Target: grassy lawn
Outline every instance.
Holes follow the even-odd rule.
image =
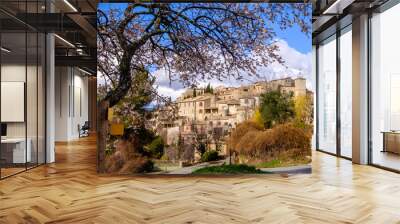
[[[303,158],[287,159],[283,159],[285,160],[279,159],[275,159],[271,161],[267,162],[262,162],[255,165],[258,168],[267,168],[286,167],[302,165],[305,165],[310,163],[311,161],[311,159],[306,157],[301,157]]]
[[[260,170],[253,166],[243,165],[245,164],[231,165],[224,165],[226,164],[219,166],[206,167],[194,171],[193,174],[254,174],[269,173]]]

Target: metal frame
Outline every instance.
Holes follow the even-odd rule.
[[[341,40],[340,41],[341,34],[341,30],[338,29],[336,32],[336,155],[341,156],[341,104],[341,94],[340,90],[341,78],[341,66],[340,62],[341,62],[340,54],[340,50]]]
[[[341,106],[340,108],[341,98],[340,94],[341,90],[340,87],[341,77],[341,73],[340,42],[340,37],[344,34],[342,31],[349,27],[351,23],[343,27],[341,27],[336,24],[336,32],[322,40],[316,45],[316,92],[316,119],[315,123],[316,127],[316,151],[322,152],[331,155],[348,160],[352,161],[352,158],[342,155],[341,150]],[[336,41],[336,101],[336,152],[334,153],[319,148],[319,106],[318,108],[319,102],[319,50],[318,52],[319,47],[319,43],[320,43],[332,37],[335,34],[335,38],[331,41]]]
[[[23,170],[16,172],[6,176],[3,176],[2,169],[4,169],[0,167],[0,180],[2,180],[24,172],[28,170],[33,169],[47,163],[47,127],[47,110],[46,112],[47,104],[47,42],[47,33],[41,32],[39,30],[33,29],[33,35],[36,33],[36,74],[36,102],[37,106],[36,111],[36,138],[37,142],[36,149],[36,163],[30,163],[28,167],[27,156],[26,152],[28,145],[25,143],[25,166]],[[42,70],[42,81],[44,85],[44,96],[43,103],[42,107],[44,108],[44,114],[42,122],[44,123],[44,133],[43,140],[44,144],[42,145],[44,154],[42,156],[44,160],[43,163],[39,163],[39,97],[39,70],[38,68],[39,64],[39,33],[43,33],[44,35],[41,41],[45,50],[40,52],[43,53],[42,57],[44,61],[44,67]],[[27,95],[28,67],[27,69],[28,61],[28,33],[28,29],[32,30],[32,28],[26,24],[24,31],[19,34],[25,35],[25,76],[24,95],[25,97],[24,102],[25,138],[25,142],[27,143],[28,135],[28,128],[27,119],[28,115],[27,108]],[[2,65],[2,58],[0,53],[0,69]],[[1,44],[1,37],[3,32],[0,32],[0,46]],[[1,68],[0,70],[0,82],[1,80]],[[1,154],[1,143],[0,145],[0,156]],[[40,1],[36,0],[36,4]],[[37,4],[37,12],[39,8]],[[1,104],[0,109],[1,111]]]
[[[371,95],[372,91],[371,73],[372,69],[371,59],[372,53],[372,45],[371,38],[372,40],[371,25],[372,14],[370,11],[368,14],[367,28],[368,26],[367,37],[367,47],[368,45],[367,62],[368,66],[367,73],[367,81],[368,85],[367,90],[368,94],[367,99],[367,109],[368,107],[367,116],[368,122],[367,126],[368,138],[367,136],[368,146],[368,152],[367,159],[368,164],[373,164],[373,160],[372,135],[372,103],[372,99]]]

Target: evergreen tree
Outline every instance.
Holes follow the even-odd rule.
[[[284,123],[294,118],[295,116],[295,107],[293,98],[293,94],[286,94],[279,91],[271,91],[261,95],[261,103],[260,110],[264,124],[265,128],[271,128],[275,125]]]

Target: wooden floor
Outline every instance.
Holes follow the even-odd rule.
[[[0,223],[173,223],[374,223],[400,223],[400,175],[372,167],[353,165],[348,161],[320,153],[313,154],[313,174],[288,176],[273,175],[224,177],[138,177],[97,175],[95,171],[95,138],[87,139],[83,141],[57,145],[56,164],[40,167],[0,181]]]

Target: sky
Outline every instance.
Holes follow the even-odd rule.
[[[311,80],[312,82],[312,60],[311,53],[312,49],[311,34],[304,34],[297,25],[288,29],[282,30],[277,27],[275,28],[276,36],[276,41],[278,41],[279,53],[284,60],[286,67],[276,63],[271,64],[267,67],[258,67],[258,73],[261,74],[259,78],[251,77],[245,77],[245,80],[241,81],[233,79],[227,79],[222,81],[216,80],[209,80],[200,82],[200,87],[205,86],[209,83],[214,87],[223,85],[226,86],[239,86],[262,80],[269,80],[287,77],[302,77],[307,79],[307,88],[312,89]],[[166,96],[169,96],[174,100],[186,90],[179,81],[169,81],[167,74],[164,70],[160,69],[152,72],[156,79],[156,83],[159,94]],[[109,7],[109,4],[99,4],[100,9],[105,9]],[[117,6],[123,6],[121,3]]]

